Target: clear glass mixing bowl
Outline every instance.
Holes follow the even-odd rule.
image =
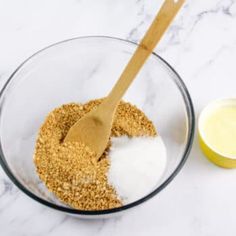
[[[154,123],[159,133],[162,137],[167,147],[167,166],[163,178],[157,184],[155,189],[147,195],[132,203],[118,208],[100,211],[84,211],[70,208],[57,200],[44,186],[37,176],[33,160],[33,155],[36,136],[39,128],[48,113],[56,107],[68,102],[85,102],[89,100],[106,96],[118,78],[137,46],[137,44],[116,38],[104,37],[84,37],[67,40],[50,46],[36,53],[19,66],[6,83],[0,95],[0,161],[3,168],[12,181],[31,198],[49,207],[81,217],[94,218],[110,216],[138,206],[154,196],[167,186],[176,175],[184,164],[190,150],[194,133],[194,112],[190,96],[181,78],[167,62],[153,52],[123,99],[140,107]]]

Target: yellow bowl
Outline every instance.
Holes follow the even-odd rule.
[[[236,168],[236,157],[234,158],[228,156],[223,153],[221,153],[211,146],[207,141],[204,134],[204,126],[203,128],[204,121],[211,111],[220,107],[221,106],[231,105],[236,106],[236,99],[227,99],[217,100],[213,102],[212,102],[204,108],[199,117],[198,124],[198,132],[199,144],[201,149],[206,157],[213,163],[221,167],[226,168]]]

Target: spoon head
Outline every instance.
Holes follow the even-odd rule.
[[[112,126],[112,122],[105,122],[98,116],[92,112],[90,112],[78,121],[71,127],[64,140],[66,142],[81,142],[85,144],[91,148],[91,150],[95,151],[98,159],[101,155],[102,155],[107,146],[109,139],[111,131]]]

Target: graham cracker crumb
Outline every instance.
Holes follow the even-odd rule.
[[[55,194],[61,201],[77,209],[86,210],[100,210],[114,208],[122,206],[122,202],[117,195],[114,188],[108,184],[107,176],[109,165],[108,151],[111,144],[109,142],[107,148],[98,162],[95,153],[89,147],[82,143],[76,142],[63,143],[63,140],[71,126],[88,112],[95,108],[101,103],[102,99],[97,99],[89,102],[83,105],[74,103],[66,104],[53,110],[47,117],[40,129],[36,143],[34,159],[37,172],[40,178],[45,184],[49,190]],[[118,137],[123,135],[127,135],[131,137],[136,136],[155,136],[156,132],[155,128],[151,121],[146,117],[144,113],[135,106],[123,101],[119,104],[116,112],[112,129],[111,136]]]

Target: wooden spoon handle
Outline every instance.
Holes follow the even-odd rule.
[[[144,36],[141,42],[124,70],[119,79],[108,96],[106,100],[106,104],[108,104],[111,109],[116,107],[122,97],[136,76],[147,59],[154,49],[157,44],[172,21],[183,4],[185,0],[165,0],[165,1],[156,17],[155,18],[150,27]]]

